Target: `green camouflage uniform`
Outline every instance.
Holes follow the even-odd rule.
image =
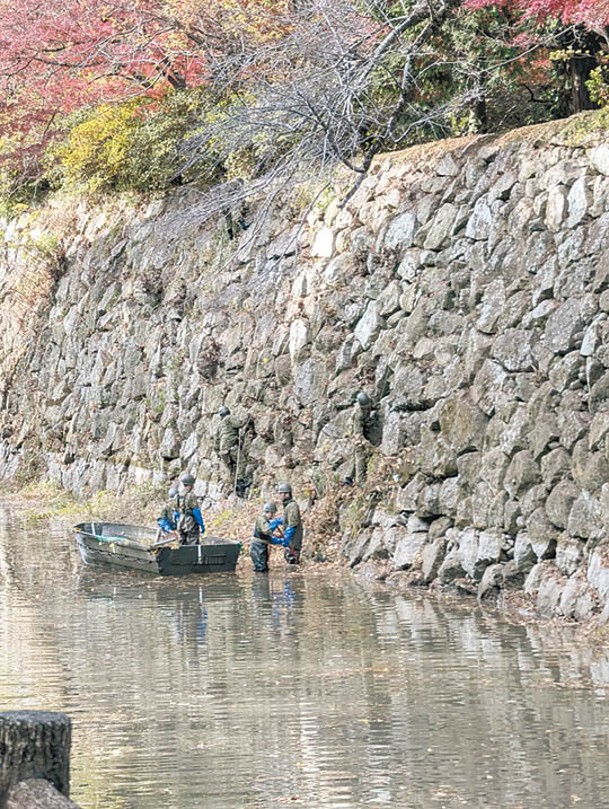
[[[200,529],[192,513],[192,509],[200,507],[199,501],[192,491],[185,494],[178,494],[175,499],[175,509],[178,513],[177,530],[180,538],[181,544],[192,545],[199,544],[200,533]]]
[[[222,417],[215,437],[214,448],[224,462],[231,470],[235,470],[238,460],[239,430],[234,424],[229,415]]]
[[[371,409],[370,405],[362,405],[358,403],[354,409],[352,424],[352,435],[354,443],[353,458],[353,478],[357,484],[361,486],[365,483],[368,461],[370,453],[369,434],[369,430],[371,423]]]
[[[298,564],[303,540],[303,528],[299,505],[294,499],[291,498],[284,503],[283,518],[283,530],[285,534],[289,528],[294,526],[295,530],[285,551],[285,559],[290,564]]]
[[[253,538],[250,544],[250,555],[256,572],[268,572],[268,547],[271,542],[273,534],[273,530],[264,514],[261,514],[256,520],[253,532]]]

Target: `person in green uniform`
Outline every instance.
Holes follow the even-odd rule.
[[[292,486],[288,483],[281,483],[278,487],[277,491],[283,504],[283,528],[284,538],[286,546],[284,554],[284,558],[288,564],[299,564],[303,538],[303,528],[300,511],[298,504],[293,498],[292,493]]]
[[[231,417],[229,408],[224,405],[218,411],[220,421],[214,443],[214,447],[219,456],[228,468],[232,475],[235,473],[239,459],[239,430],[235,425]]]
[[[195,477],[187,473],[181,476],[180,485],[176,499],[176,528],[181,545],[195,545],[199,544],[201,534],[205,533],[205,528],[198,498],[194,494]]]
[[[253,537],[250,544],[250,554],[253,564],[255,572],[268,572],[269,545],[283,544],[284,540],[282,536],[276,536],[276,532],[282,522],[282,518],[277,518],[277,505],[273,502],[267,502],[263,507],[263,511],[256,520],[253,532]]]
[[[357,394],[352,421],[353,455],[353,472],[352,479],[360,486],[364,485],[366,479],[368,462],[371,450],[372,406],[370,398],[363,390]]]
[[[218,411],[219,421],[216,426],[214,438],[214,448],[219,457],[226,468],[231,485],[238,497],[246,497],[251,486],[254,470],[252,464],[248,462],[247,451],[255,432],[253,419],[251,415],[239,420],[234,417],[228,407],[222,405]]]
[[[168,498],[157,520],[157,523],[160,529],[157,539],[159,539],[175,532],[177,528],[177,523],[176,504],[178,492],[178,487],[174,485],[169,489]]]

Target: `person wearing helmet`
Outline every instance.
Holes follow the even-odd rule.
[[[288,564],[299,564],[303,537],[303,529],[299,505],[293,498],[291,485],[287,483],[282,483],[278,486],[277,490],[283,505],[283,523],[284,543],[285,547],[284,558]]]
[[[277,517],[277,505],[273,502],[268,502],[264,504],[262,512],[256,520],[253,531],[253,537],[250,543],[250,554],[255,572],[268,572],[269,545],[282,544],[282,536],[277,536],[277,532],[281,535],[281,527],[282,519]]]
[[[353,454],[353,473],[348,478],[361,486],[365,483],[370,447],[371,431],[373,423],[372,414],[372,404],[369,395],[363,391],[359,391],[356,397],[356,402],[353,413],[352,426],[352,435],[354,443]]]
[[[223,462],[228,468],[232,476],[236,470],[239,458],[239,430],[232,419],[229,408],[223,405],[218,409],[218,414],[220,421],[214,439],[214,448]]]
[[[362,436],[368,440],[370,440],[369,432],[371,427],[372,405],[369,395],[363,391],[359,391],[356,397],[356,407],[354,408],[353,423],[353,432],[358,435]]]
[[[198,498],[194,494],[195,477],[188,473],[184,473],[180,479],[180,484],[176,498],[176,528],[181,545],[195,545],[199,544],[201,534],[205,533],[205,528]]]

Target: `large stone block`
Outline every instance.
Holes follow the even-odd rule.
[[[513,553],[513,561],[518,571],[528,573],[536,565],[538,558],[532,546],[531,539],[526,531],[519,531],[516,537]]]
[[[518,496],[517,500],[520,507],[524,525],[528,525],[529,521],[536,510],[544,507],[547,497],[547,488],[541,483],[524,489]]]
[[[567,201],[567,208],[568,214],[566,223],[566,227],[571,228],[575,228],[584,220],[587,215],[593,199],[590,178],[586,176],[581,176],[573,184],[568,194]]]
[[[437,479],[452,477],[457,474],[457,455],[455,449],[443,435],[422,427],[419,446],[420,458],[420,469],[424,474]]]
[[[304,349],[310,344],[311,340],[310,330],[308,321],[301,319],[293,320],[290,326],[289,345],[289,351],[292,361],[299,361],[303,356]]]
[[[381,450],[385,456],[396,456],[402,447],[404,442],[404,432],[402,426],[402,418],[400,412],[390,412],[383,421],[382,430]]]
[[[315,257],[330,258],[332,257],[334,250],[334,234],[331,228],[326,226],[321,228],[315,235],[311,249],[311,255]]]
[[[390,559],[391,555],[390,549],[387,544],[387,536],[385,531],[381,528],[374,528],[365,549],[361,555],[361,562],[374,561],[378,562]]]
[[[459,214],[460,208],[450,203],[442,205],[431,220],[422,228],[417,232],[415,240],[417,244],[427,250],[439,250],[446,245],[448,240],[452,233],[458,229]]]
[[[559,430],[557,420],[553,414],[544,414],[536,419],[529,435],[529,447],[535,461],[539,462],[541,458],[542,478],[545,482],[543,464],[546,455],[556,443],[559,437]]]
[[[509,458],[500,447],[495,447],[486,452],[481,453],[479,461],[479,472],[480,478],[486,482],[497,491],[501,490],[505,474],[510,462]]]
[[[404,570],[410,568],[418,557],[420,559],[421,552],[428,540],[427,532],[412,533],[408,532],[404,532],[397,542],[393,555],[393,567],[397,570]]]
[[[585,361],[579,351],[572,351],[561,357],[556,357],[550,366],[548,376],[550,382],[557,391],[562,392],[575,386],[577,382],[581,380],[585,365]]]
[[[321,400],[327,389],[328,371],[325,359],[318,357],[312,357],[296,366],[294,370],[294,392],[299,401],[306,405],[310,406]]]
[[[413,246],[414,236],[419,226],[416,215],[410,211],[399,215],[390,222],[385,234],[385,246],[389,248],[399,248],[403,250]]]
[[[508,500],[508,496],[506,492],[493,488],[489,484],[482,481],[476,487],[471,496],[471,505],[472,523],[473,527],[480,529],[499,529],[503,527],[504,521],[505,506]]]
[[[594,416],[590,424],[588,436],[588,443],[591,450],[595,450],[600,449],[606,446],[606,438],[609,433],[609,413],[601,413],[594,414]]]
[[[582,491],[578,497],[573,503],[569,515],[567,523],[567,532],[572,536],[587,540],[601,537],[604,532],[602,522],[601,506],[598,499],[586,491]]]
[[[365,529],[358,531],[355,535],[350,531],[346,533],[342,536],[340,548],[342,556],[348,560],[350,567],[354,567],[361,562],[366,552],[372,536],[372,529]]]
[[[545,331],[545,345],[556,354],[563,354],[578,347],[577,342],[578,336],[583,333],[584,328],[598,310],[598,304],[596,298],[592,295],[585,295],[580,298],[567,300],[549,317]]]
[[[463,568],[459,559],[454,551],[451,551],[444,559],[439,566],[437,573],[437,580],[442,585],[446,585],[450,584],[457,579],[462,578],[466,573]]]
[[[426,487],[426,482],[424,476],[417,472],[407,484],[399,489],[396,494],[395,499],[396,510],[411,513],[417,511],[417,500]]]
[[[576,443],[572,451],[572,461],[571,465],[572,475],[575,482],[581,488],[595,493],[602,486],[605,481],[609,480],[609,461],[603,452],[590,452],[588,448],[588,437],[585,438]]]
[[[466,226],[465,235],[472,240],[480,241],[488,239],[493,232],[496,225],[494,214],[496,203],[492,203],[488,198],[480,197],[476,202],[472,213]]]
[[[606,372],[597,380],[590,391],[589,398],[589,406],[590,412],[594,415],[601,413],[605,413],[609,412],[609,372]]]
[[[552,524],[561,529],[566,529],[573,504],[581,494],[580,488],[570,480],[562,480],[550,491],[546,500],[545,507],[546,513]]]
[[[550,559],[555,557],[557,542],[560,536],[559,532],[556,528],[549,520],[543,507],[538,507],[530,516],[527,520],[527,529],[532,548],[538,560]]]
[[[543,562],[539,564],[544,566],[541,572],[537,593],[536,603],[537,609],[542,617],[546,617],[550,618],[560,614],[560,606],[568,580],[558,569],[553,562]]]
[[[579,571],[578,575],[573,575],[566,581],[561,596],[558,608],[558,613],[566,617],[580,621],[587,621],[599,612],[601,608],[600,600],[597,591],[586,581],[584,571]]]
[[[604,604],[609,601],[609,543],[605,540],[592,549],[588,557],[587,564],[587,580],[598,592]]]
[[[571,451],[577,442],[586,437],[591,419],[589,413],[576,409],[581,402],[581,397],[570,392],[563,396],[560,407],[557,413],[557,419],[560,436],[559,440],[562,446]]]
[[[491,357],[498,362],[508,371],[528,371],[533,369],[533,344],[536,340],[535,334],[522,329],[507,329],[495,339],[491,351]]]
[[[556,548],[556,557],[555,561],[557,566],[565,575],[570,576],[574,574],[580,567],[584,558],[585,546],[585,541],[562,534],[558,540]]]
[[[442,434],[456,453],[460,454],[481,448],[484,441],[485,432],[488,419],[486,415],[472,400],[465,396],[458,396],[448,400],[440,406],[438,416]]]
[[[385,324],[378,311],[376,301],[370,301],[365,311],[355,327],[354,332],[354,336],[365,350],[370,347]]]
[[[506,471],[504,481],[504,486],[506,490],[511,497],[516,497],[523,489],[528,488],[540,481],[541,475],[539,466],[534,460],[529,450],[522,450],[514,455],[510,464]]]
[[[417,497],[416,508],[417,513],[422,519],[429,520],[433,520],[444,515],[445,511],[441,501],[442,484],[436,483],[431,484],[427,483]]]
[[[479,533],[471,527],[465,530],[457,533],[457,542],[455,550],[456,556],[465,572],[470,578],[474,579],[476,572],[476,562],[478,557],[479,545]]]
[[[488,334],[494,334],[499,316],[505,304],[507,297],[503,279],[494,279],[488,285],[483,295],[481,304],[479,306],[479,314],[476,324],[476,328],[481,332]]]
[[[563,185],[556,185],[549,189],[546,207],[545,220],[546,227],[552,232],[557,232],[560,228],[566,218],[568,205],[568,191]]]
[[[609,146],[602,144],[594,147],[590,152],[590,159],[591,163],[597,171],[604,175],[609,176]]]
[[[505,537],[501,531],[484,530],[479,532],[478,545],[478,552],[476,560],[476,575],[478,576],[481,570],[493,563],[499,562],[503,558],[504,552]]]
[[[437,576],[440,568],[445,558],[447,544],[445,537],[440,537],[435,540],[424,545],[421,550],[421,556],[422,560],[421,569],[424,581],[427,584],[431,583]]]
[[[505,385],[509,375],[505,368],[500,363],[486,359],[476,374],[471,390],[472,400],[487,417],[493,415],[498,404],[506,401],[508,397],[504,390]]]

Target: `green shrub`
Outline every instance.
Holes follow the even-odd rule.
[[[64,182],[69,185],[84,185],[91,191],[118,189],[128,186],[128,156],[138,124],[138,105],[136,101],[118,106],[105,104],[95,109],[83,120],[75,125],[68,134],[66,141],[57,148],[56,155],[58,157]]]
[[[605,108],[609,107],[609,58],[605,57],[597,68],[591,71],[589,79],[586,84],[591,100],[601,108]]]
[[[116,105],[104,104],[89,112],[72,125],[66,138],[50,157],[58,162],[60,182],[71,187],[82,187],[91,192],[123,191],[127,190],[144,191],[162,189],[178,180],[184,159],[179,149],[185,137],[191,133],[200,112],[201,96],[197,92],[177,91],[169,94],[159,102],[141,98]]]

